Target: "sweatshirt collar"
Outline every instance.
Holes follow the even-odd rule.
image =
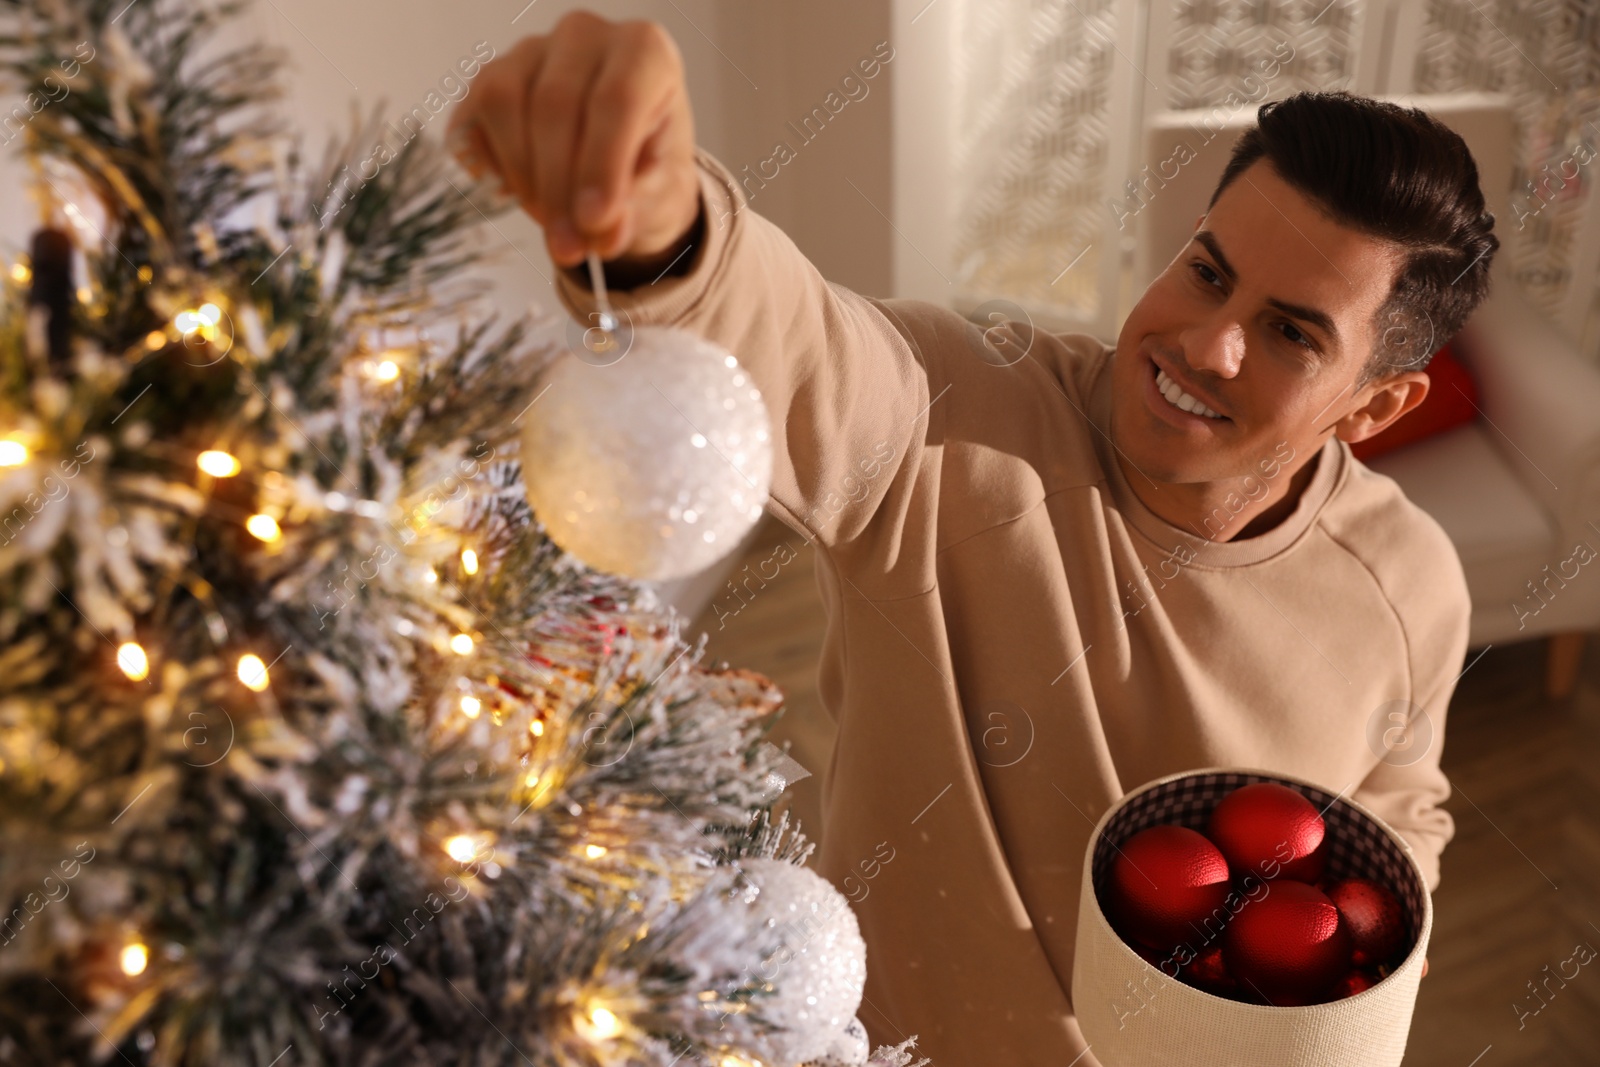
[[[1316,466],[1292,512],[1272,528],[1255,536],[1218,542],[1203,536],[1203,531],[1174,525],[1150,510],[1130,487],[1110,446],[1110,406],[1114,349],[1105,345],[1098,367],[1094,370],[1089,415],[1100,432],[1095,435],[1095,444],[1110,496],[1127,523],[1162,551],[1169,552],[1184,544],[1194,553],[1194,565],[1220,567],[1242,566],[1262,562],[1291,548],[1309,529],[1342,480],[1348,465],[1347,448],[1336,436],[1325,441],[1314,462]]]

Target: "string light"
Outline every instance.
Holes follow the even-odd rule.
[[[469,654],[473,651],[474,645],[473,640],[470,635],[463,633],[458,633],[451,638],[449,643],[452,650],[458,654],[464,656]]]
[[[460,701],[460,709],[465,716],[470,719],[477,719],[480,713],[482,705],[480,700],[476,697],[469,695],[463,695]]]
[[[125,975],[133,978],[144,972],[148,964],[149,955],[147,946],[141,943],[135,942],[123,947],[120,954],[120,966]]]
[[[585,847],[586,856],[590,859],[597,859],[606,854],[608,850],[605,846],[595,844],[591,844]]]
[[[12,267],[10,272],[13,280],[20,284],[27,284],[31,281],[32,275],[31,270],[26,264],[19,262]]]
[[[609,1040],[621,1032],[621,1023],[615,1013],[603,1006],[595,1005],[590,1007],[586,1014],[579,1014],[575,1020],[575,1027],[585,1039],[594,1042]]]
[[[535,737],[539,737],[543,736],[545,729],[545,725],[542,719],[536,718],[530,722],[529,729],[531,734]]]
[[[168,336],[164,331],[158,330],[152,330],[147,334],[144,342],[147,349],[153,351],[157,351],[165,347],[168,342]]]
[[[200,453],[197,457],[197,466],[206,473],[215,477],[231,477],[239,473],[241,465],[238,459],[226,451],[208,450]]]
[[[444,850],[452,859],[459,863],[466,864],[479,855],[488,845],[485,835],[459,834],[449,838],[443,843]]]
[[[267,667],[259,657],[251,652],[240,656],[237,667],[237,677],[246,687],[256,692],[264,691],[268,687],[269,681]]]
[[[148,658],[142,646],[136,642],[129,641],[122,644],[117,650],[117,662],[119,667],[130,680],[142,682],[148,675]]]
[[[366,361],[363,368],[370,378],[382,382],[392,382],[400,376],[400,368],[397,362],[391,359],[385,359],[380,361]]]
[[[277,521],[271,516],[263,513],[259,513],[249,517],[245,525],[248,532],[260,540],[268,543],[278,541],[281,535],[281,529]]]
[[[461,559],[464,572],[468,575],[475,575],[478,571],[479,567],[477,554],[472,548],[464,548],[461,553]]]
[[[202,338],[208,341],[216,337],[216,326],[221,322],[221,312],[217,305],[208,302],[197,309],[186,310],[178,313],[174,318],[173,325],[183,336],[188,337],[198,332]]]
[[[537,786],[540,780],[540,774],[536,771],[530,771],[525,778],[524,783],[525,787],[531,789]]]
[[[0,467],[20,466],[28,461],[29,451],[25,445],[18,441],[3,438],[0,442]]]
[[[764,1067],[762,1061],[755,1059],[747,1059],[731,1053],[724,1056],[720,1062],[718,1067]]]

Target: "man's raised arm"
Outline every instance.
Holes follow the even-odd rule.
[[[780,228],[748,208],[730,172],[696,145],[680,58],[668,34],[653,22],[614,23],[577,11],[563,18],[549,35],[526,38],[483,70],[477,91],[463,100],[451,123],[451,141],[468,169],[496,175],[544,230],[560,300],[579,321],[589,322],[596,305],[583,264],[589,248],[601,255],[612,305],[636,326],[676,325],[722,345],[736,357],[763,396],[774,426],[773,500],[783,521],[826,545],[849,540],[861,532],[903,470],[914,470],[930,395],[928,369],[879,304],[826,281]],[[629,372],[625,356],[614,371]]]

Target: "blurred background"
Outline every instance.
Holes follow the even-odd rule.
[[[636,0],[473,0],[346,3],[258,0],[241,31],[294,57],[285,116],[314,150],[370,113],[396,123],[419,107],[437,136],[449,112],[430,112],[459,61],[548,29],[570,8],[662,22],[684,53],[700,143],[745,181],[751,208],[781,226],[827,278],[864,294],[940,300],[967,314],[995,299],[1044,328],[1115,338],[1123,316],[1182,243],[1232,141],[1261,103],[1306,88],[1393,96],[1435,110],[1469,140],[1499,224],[1494,297],[1450,348],[1460,383],[1444,409],[1413,413],[1410,437],[1365,458],[1435,516],[1457,544],[1474,598],[1472,645],[1451,711],[1445,763],[1458,835],[1445,854],[1433,941],[1407,1062],[1421,1065],[1600,1064],[1600,964],[1552,978],[1583,944],[1600,951],[1600,650],[1600,385],[1600,205],[1593,161],[1600,149],[1600,0],[1313,0],[1309,3],[1231,0]],[[661,590],[709,639],[709,659],[768,673],[788,695],[776,737],[812,775],[791,787],[788,804],[814,839],[824,834],[819,797],[832,746],[832,724],[815,697],[816,660],[823,628],[812,547],[770,517],[723,564]],[[492,299],[510,313],[558,310],[538,227],[519,214],[484,229],[495,256]],[[0,246],[13,262],[36,222],[32,204],[15,195],[0,203]],[[22,189],[26,171],[7,158],[6,188]],[[871,57],[882,67],[870,80],[856,66]],[[772,163],[780,143],[794,158]]]

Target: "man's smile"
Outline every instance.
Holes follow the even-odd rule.
[[[1175,379],[1152,358],[1140,352],[1146,364],[1142,369],[1142,392],[1147,408],[1158,418],[1179,429],[1189,430],[1202,426],[1213,433],[1233,424],[1232,418],[1219,413],[1215,403]],[[1202,413],[1208,408],[1218,414],[1211,416]],[[1190,411],[1179,403],[1195,409]]]

